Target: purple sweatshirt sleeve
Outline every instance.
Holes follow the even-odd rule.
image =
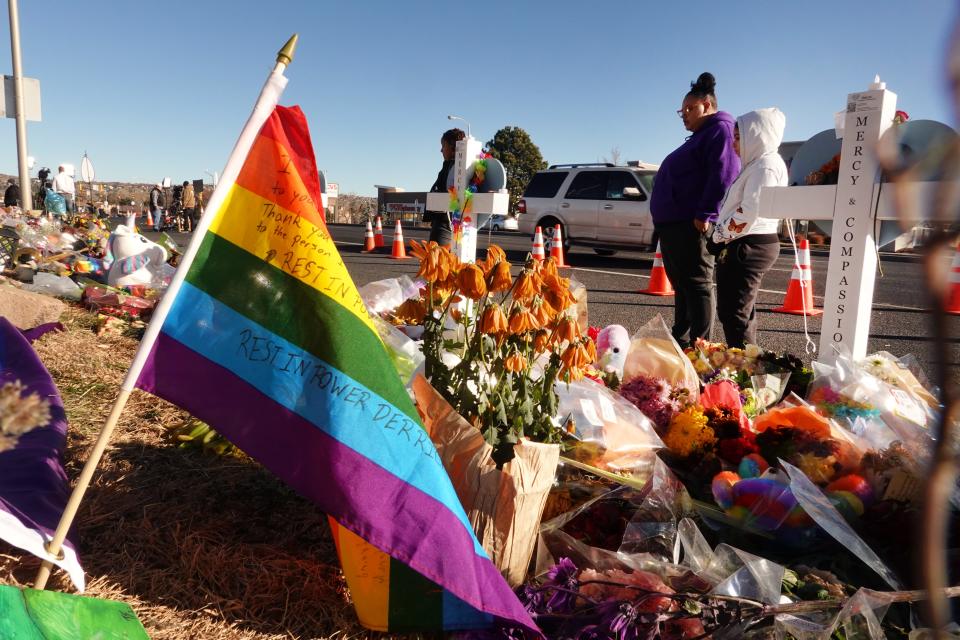
[[[736,178],[740,170],[740,161],[733,149],[732,142],[732,127],[718,127],[716,133],[707,143],[704,148],[704,161],[708,169],[707,179],[699,205],[696,218],[702,221],[715,222],[717,218],[720,204],[727,190]]]

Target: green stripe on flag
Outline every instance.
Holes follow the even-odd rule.
[[[390,563],[390,584],[388,606],[388,619],[390,632],[416,631],[426,629],[443,629],[443,589],[431,581],[401,562],[391,558]]]
[[[351,312],[333,299],[215,234],[211,232],[206,235],[186,277],[187,281],[244,316],[324,361],[373,391],[419,424],[420,419],[380,339]]]

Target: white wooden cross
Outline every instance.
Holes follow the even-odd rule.
[[[474,262],[476,257],[477,230],[490,215],[507,215],[510,195],[504,190],[500,192],[476,193],[472,194],[471,212],[462,216],[462,232],[460,240],[452,249],[463,262]],[[456,143],[456,151],[454,167],[454,184],[458,198],[459,208],[463,212],[469,179],[468,171],[483,149],[482,143],[470,135]],[[450,195],[445,193],[428,193],[426,207],[427,211],[443,211],[450,212]]]
[[[868,90],[848,95],[837,185],[819,186],[765,187],[761,189],[759,215],[770,218],[833,221],[818,360],[830,363],[836,359],[837,353],[833,346],[847,348],[856,359],[866,356],[877,265],[876,241],[874,237],[875,220],[897,220],[892,186],[880,184],[880,166],[876,148],[881,137],[893,123],[897,97],[877,78]],[[932,199],[937,183],[926,182],[913,185],[918,196],[928,202]]]

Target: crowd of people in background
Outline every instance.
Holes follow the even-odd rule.
[[[162,183],[157,183],[151,188],[144,209],[138,213],[134,212],[126,214],[126,224],[132,227],[136,225],[139,217],[152,231],[174,230],[190,233],[196,226],[203,209],[203,192],[198,193],[191,182],[186,180],[180,185],[176,185],[170,190],[168,207],[168,194]],[[33,198],[34,207],[51,217],[64,217],[78,212],[75,180],[61,164],[56,175],[51,177],[51,171],[47,168],[41,168],[38,173],[39,187]],[[7,181],[3,196],[3,207],[23,206],[21,191],[18,182],[12,178]],[[93,204],[86,204],[88,211],[106,218],[109,214],[101,207],[95,208]]]

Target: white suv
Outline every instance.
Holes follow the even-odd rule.
[[[626,166],[617,166],[610,163],[555,165],[537,173],[529,183],[519,203],[519,232],[533,235],[536,226],[542,227],[545,243],[549,245],[555,225],[560,224],[565,247],[572,245],[591,246],[599,255],[613,255],[617,249],[652,248],[656,241],[648,203],[659,165],[631,162]]]

